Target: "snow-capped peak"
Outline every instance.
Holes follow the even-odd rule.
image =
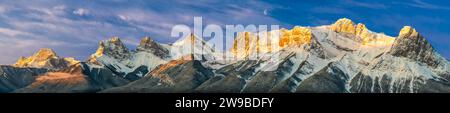
[[[97,56],[107,55],[117,59],[124,59],[128,58],[130,53],[128,49],[128,48],[125,47],[121,40],[117,37],[113,37],[109,40],[108,40],[100,42],[99,47],[96,53],[94,54]]]
[[[200,37],[193,35],[195,34],[191,34],[189,35],[181,39],[180,39],[174,43],[172,45],[170,49],[170,53],[172,57],[172,59],[177,59],[187,55],[193,55],[195,60],[208,60],[206,61],[214,60],[216,59],[216,55],[217,55],[214,49],[212,46]]]
[[[160,44],[156,42],[149,37],[145,37],[141,39],[140,43],[137,48],[136,51],[141,52],[139,51],[144,51],[152,53],[157,56],[161,58],[168,58],[169,56],[169,50]]]

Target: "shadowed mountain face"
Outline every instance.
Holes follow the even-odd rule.
[[[189,59],[181,59],[179,60],[173,60],[166,64],[160,66],[151,72],[146,76],[134,82],[124,86],[113,88],[103,91],[104,92],[192,92],[198,87],[206,81],[212,78],[214,74],[211,69],[206,68],[202,65],[200,61]]]
[[[1,75],[0,78],[0,92],[10,92],[20,88],[25,87],[28,85],[29,85],[35,80],[37,76],[45,73],[49,70],[45,69],[29,68],[20,68],[9,66],[0,66],[1,69],[0,70]]]
[[[56,71],[51,71],[41,74],[30,81],[32,81],[26,87],[22,87],[15,90],[14,92],[19,93],[75,93],[96,92],[110,88],[124,85],[130,82],[130,81],[126,79],[113,74],[110,70],[103,68],[92,68],[88,67],[86,63],[80,63],[65,69]]]
[[[97,92],[106,93],[161,93],[197,92],[216,93],[431,93],[439,93],[450,92],[450,66],[447,60],[434,50],[431,44],[417,31],[413,27],[406,26],[401,30],[398,37],[393,37],[370,31],[365,25],[360,23],[356,24],[349,19],[344,18],[331,25],[327,25],[315,27],[295,27],[291,30],[281,29],[280,39],[262,39],[257,33],[243,32],[238,34],[229,51],[231,59],[224,61],[216,59],[224,57],[220,51],[215,51],[212,46],[199,37],[191,35],[172,44],[160,44],[147,37],[142,39],[136,50],[130,50],[126,48],[120,39],[116,37],[101,42],[96,52],[86,61],[77,61],[71,58],[60,58],[50,49],[42,49],[33,56],[20,58],[18,62],[11,66],[1,66],[0,72],[0,92],[10,92],[27,93],[34,92],[93,93]],[[183,50],[202,51],[198,53],[171,54]]]

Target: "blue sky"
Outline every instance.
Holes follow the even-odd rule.
[[[399,30],[406,25],[412,26],[426,37],[443,57],[450,58],[450,2],[446,1],[420,0],[381,0],[377,1],[371,0],[265,0],[258,1],[252,0],[162,0],[43,0],[1,0],[0,5],[0,53],[2,53],[0,64],[10,64],[14,62],[21,56],[30,56],[40,48],[52,48],[62,57],[74,57],[80,60],[84,60],[97,49],[98,42],[118,35],[130,49],[134,49],[142,36],[149,36],[159,42],[166,43],[172,42],[177,39],[169,37],[172,26],[179,24],[193,25],[193,16],[202,16],[204,24],[216,24],[220,25],[233,24],[265,24],[269,25],[276,24],[286,28],[291,28],[296,25],[305,26],[313,26],[331,24],[338,19],[344,17],[349,18],[358,23],[364,23],[372,31],[384,33],[391,36],[397,36]]]

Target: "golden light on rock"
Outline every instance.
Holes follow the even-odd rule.
[[[364,45],[368,43],[374,36],[373,34],[369,33],[367,29],[364,24],[358,23],[360,24],[357,24],[355,31],[355,35],[360,37],[362,41],[363,46]]]
[[[341,32],[354,34],[355,32],[355,28],[354,24],[351,20],[346,18],[343,18],[338,20],[331,26],[331,30],[338,32]]]
[[[59,58],[53,50],[48,48],[42,48],[36,53],[32,56],[28,57],[20,57],[18,61],[14,64],[12,65],[15,67],[44,67],[51,64],[52,63],[51,60],[58,61]],[[63,60],[69,63],[75,63],[79,62],[72,58],[73,59],[66,59],[71,61],[66,61],[65,59]]]
[[[112,37],[110,41],[111,43],[116,44],[121,43],[120,39],[118,38],[120,37]]]
[[[244,39],[245,43],[243,44],[245,44],[244,48],[245,54],[245,56],[248,56],[250,53],[250,33],[249,32],[245,32],[244,35]]]
[[[104,48],[104,44],[105,43],[101,42],[100,41],[99,46],[95,53],[91,55],[89,59],[87,61],[90,63],[97,64],[95,65],[100,65],[100,64],[97,59],[98,58],[102,56],[103,56],[104,49],[105,47]]]
[[[384,47],[389,46],[393,44],[395,40],[395,38],[387,36],[379,36],[376,38],[372,38],[366,42],[362,44],[362,46],[369,47]]]
[[[407,37],[412,34],[415,33],[417,33],[417,31],[413,28],[410,26],[405,26],[400,30],[398,38],[399,37],[400,38]]]
[[[69,65],[74,65],[78,63],[79,63],[81,62],[72,57],[68,57],[63,59],[69,63]]]
[[[231,52],[235,58],[245,58],[254,55],[259,56],[259,54],[277,51],[290,46],[298,46],[311,43],[311,40],[313,36],[311,28],[307,27],[296,26],[292,29],[282,29],[278,30],[279,37],[273,38],[271,32],[267,32],[267,38],[262,38],[255,33],[247,32],[238,33],[232,45]],[[361,46],[366,48],[375,47],[382,47],[389,46],[393,44],[396,38],[385,35],[382,33],[376,33],[371,31],[367,28],[365,24],[360,23],[356,24],[351,20],[346,18],[343,18],[338,20],[333,24],[329,26],[325,27],[326,29],[347,35],[352,35],[356,37],[361,42]],[[406,27],[403,31],[406,35],[408,32],[413,31],[410,27]]]
[[[150,72],[149,72],[147,76],[150,76],[158,78],[162,80],[162,82],[167,83],[173,85],[174,83],[173,79],[171,78],[166,74],[165,73],[167,70],[173,68],[173,67],[181,65],[189,62],[193,60],[195,60],[194,59],[193,55],[185,55],[178,59],[169,61],[170,62],[160,65]]]
[[[305,44],[310,43],[312,35],[311,32],[312,31],[308,28],[295,26],[292,30],[288,30],[284,29],[282,31],[282,35],[280,39],[279,46],[282,48],[289,46],[293,46]]]
[[[235,58],[245,58],[249,56],[254,56],[259,57],[263,53],[269,53],[290,46],[299,46],[305,44],[310,44],[312,36],[311,29],[306,27],[301,27],[297,26],[290,30],[282,29],[276,32],[272,31],[263,33],[256,34],[258,33],[244,32],[238,33],[238,34],[234,41],[233,40],[233,45],[231,49],[231,53],[233,54]],[[258,36],[262,34],[266,36]],[[273,36],[278,35],[280,36]]]
[[[341,19],[340,19],[330,26],[330,30],[340,33],[343,33],[355,35],[355,36],[360,38],[362,46],[385,46],[390,45],[394,42],[395,38],[384,35],[376,34],[378,33],[373,33],[369,30],[368,30],[364,24],[360,23],[359,22],[356,26],[351,19],[343,18]]]
[[[103,55],[104,47],[105,49],[104,44],[105,43],[101,42],[100,41],[98,49],[96,51],[93,55],[95,55],[92,57],[101,57]]]
[[[32,61],[32,59],[31,58],[21,57],[20,57],[18,61],[14,64],[12,65],[15,67],[22,67],[26,65],[27,65],[27,63]]]
[[[231,51],[235,58],[242,56],[247,56],[252,52],[251,47],[251,42],[257,38],[249,32],[240,32],[242,33],[238,33],[238,35],[233,42],[233,48],[232,46]],[[259,45],[257,44],[256,43],[255,47],[259,48]]]
[[[41,86],[37,84],[45,84],[43,83],[50,84],[61,84],[61,83],[69,85],[85,84],[88,82],[85,77],[81,74],[73,74],[61,72],[50,72],[36,78],[36,82],[30,85],[33,86]]]

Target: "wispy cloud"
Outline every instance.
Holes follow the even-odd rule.
[[[4,6],[0,5],[0,14],[1,14],[7,11],[7,8]]]
[[[80,8],[73,11],[73,13],[77,15],[82,16],[88,14],[89,11],[86,9]]]
[[[330,14],[353,14],[353,12],[343,8],[329,7],[315,7],[310,9],[312,13],[313,12],[317,13]]]
[[[29,36],[30,34],[26,32],[19,31],[6,28],[0,28],[0,34],[7,36],[14,37],[20,35],[25,35]]]
[[[362,7],[366,8],[377,9],[386,9],[388,6],[384,4],[380,3],[372,2],[374,1],[368,2],[363,2],[351,0],[345,0],[345,2],[343,3],[353,6]]]
[[[404,2],[393,2],[396,4],[401,4],[406,5],[412,7],[427,9],[435,9],[450,10],[450,7],[448,6],[442,6],[435,4],[425,2],[421,0],[414,0],[411,2],[412,1]]]
[[[194,2],[188,1],[136,1],[130,2],[122,0],[106,1],[65,1],[47,0],[45,1],[0,1],[0,39],[1,47],[0,52],[9,53],[0,60],[0,64],[10,63],[20,56],[30,55],[38,49],[44,47],[49,47],[67,51],[62,51],[54,50],[63,56],[85,56],[77,58],[82,60],[94,52],[99,41],[114,36],[118,36],[122,38],[127,45],[136,46],[139,42],[140,38],[144,36],[148,36],[165,43],[172,42],[176,39],[170,37],[170,31],[173,26],[179,24],[183,24],[192,25],[194,16],[202,16],[204,24],[216,24],[221,25],[238,23],[246,24],[280,23],[268,15],[264,15],[264,9],[271,9],[273,5],[258,1],[244,1],[239,4],[234,4],[234,1],[211,1],[207,0]]]
[[[0,28],[0,53],[2,53],[3,54],[1,60],[0,58],[0,63],[5,64],[10,64],[17,60],[20,56],[31,55],[30,51],[37,51],[35,50],[39,48],[50,47],[55,47],[70,48],[72,44],[68,43],[68,42],[52,40],[37,34],[29,33],[30,32],[21,31],[5,28]],[[76,46],[82,46],[82,44],[78,45]]]

